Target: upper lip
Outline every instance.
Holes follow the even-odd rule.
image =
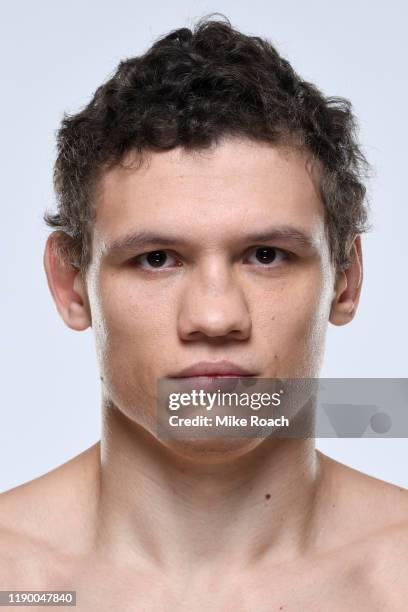
[[[201,361],[181,370],[172,376],[175,377],[183,377],[206,376],[253,376],[254,374],[248,370],[230,361],[223,360],[218,362]]]

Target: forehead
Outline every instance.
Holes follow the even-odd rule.
[[[319,170],[305,151],[292,148],[236,139],[228,139],[209,149],[189,152],[180,146],[169,151],[149,153],[140,166],[131,153],[119,164],[105,172],[100,180],[96,202],[95,241],[105,243],[130,231],[160,229],[178,230],[198,239],[206,234],[207,240],[220,238],[227,233],[231,236],[245,225],[261,232],[263,224],[285,225],[294,223],[308,233],[320,231],[324,223],[324,209],[318,190]]]

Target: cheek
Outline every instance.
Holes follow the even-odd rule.
[[[100,373],[103,379],[104,392],[119,409],[131,419],[149,428],[156,403],[156,386],[155,382],[158,356],[165,357],[169,336],[170,306],[152,301],[147,292],[139,291],[128,282],[121,282],[110,279],[100,283],[96,293],[98,299],[93,301],[93,323]]]
[[[130,283],[112,279],[100,283],[97,294],[98,298],[94,303],[93,324],[99,364],[103,377],[122,385],[129,385],[129,381],[137,379],[140,385],[145,385],[154,372],[154,361],[157,360],[158,351],[163,350],[163,344],[168,336],[169,317],[171,316],[169,304],[165,300],[165,295],[153,298],[146,290],[140,291]]]
[[[258,341],[264,345],[264,352],[271,357],[271,364],[276,376],[316,376],[322,359],[329,312],[328,288],[324,276],[317,270],[301,278],[288,279],[282,282],[265,296],[257,300],[255,308],[258,313]]]
[[[98,328],[97,333],[102,343],[112,351],[144,353],[159,344],[167,329],[170,315],[170,306],[166,299],[166,292],[157,293],[153,296],[145,287],[138,287],[135,283],[128,282],[124,279],[112,280],[100,284],[97,310]]]

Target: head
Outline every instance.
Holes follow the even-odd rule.
[[[91,102],[80,113],[64,118],[59,134],[55,178],[58,212],[45,214],[46,221],[54,230],[46,244],[45,264],[49,285],[64,322],[75,331],[93,327],[105,399],[132,421],[154,431],[152,413],[157,381],[199,361],[231,360],[259,377],[318,377],[328,322],[339,326],[351,321],[357,308],[362,282],[361,234],[366,228],[365,190],[361,177],[366,164],[356,140],[355,123],[349,101],[325,97],[315,86],[302,80],[267,40],[241,34],[226,21],[203,20],[191,31],[185,27],[159,39],[144,55],[121,62],[114,76],[97,90]]]

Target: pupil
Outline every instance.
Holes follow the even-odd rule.
[[[161,251],[154,251],[156,252],[152,252],[147,255],[147,262],[154,267],[158,267],[162,265],[166,260],[167,257],[165,252]]]
[[[276,253],[274,249],[270,247],[263,247],[257,249],[256,254],[257,259],[262,263],[270,263],[275,259]]]

